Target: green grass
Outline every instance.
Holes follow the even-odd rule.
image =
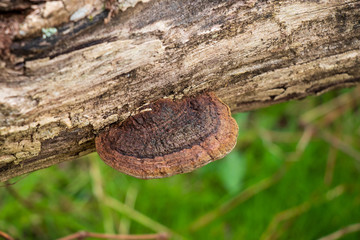
[[[348,151],[359,152],[360,118],[360,98],[356,96],[360,89],[352,90],[337,90],[318,97],[312,97],[304,100],[285,103],[252,112],[235,114],[239,127],[238,143],[233,152],[223,159],[210,164],[192,173],[180,175],[165,179],[149,180],[139,180],[117,172],[103,163],[95,153],[74,161],[68,162],[29,174],[14,184],[0,187],[0,229],[17,239],[55,239],[80,231],[116,234],[142,234],[171,231],[174,239],[302,239],[317,239],[352,224],[360,222],[360,161]],[[348,101],[340,107],[327,112],[311,122],[300,122],[310,110],[330,102],[329,106],[340,101],[341,96],[350,96]],[[347,149],[341,149],[335,144],[324,138],[324,132],[346,143]],[[360,231],[343,235],[342,239],[360,239]],[[307,138],[303,136],[313,128],[317,129]],[[328,166],[335,159],[332,171]]]

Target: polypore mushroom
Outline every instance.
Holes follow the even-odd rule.
[[[177,174],[190,172],[213,161],[222,158],[232,150],[236,143],[238,128],[236,122],[231,116],[228,106],[219,100],[214,93],[204,93],[197,96],[185,97],[179,100],[161,99],[148,105],[139,113],[128,118],[124,121],[113,125],[99,134],[95,139],[97,152],[105,163],[119,171],[135,177],[144,179],[168,177]]]

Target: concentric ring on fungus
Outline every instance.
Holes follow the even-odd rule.
[[[190,172],[215,160],[222,158],[232,150],[236,143],[238,128],[236,122],[231,116],[229,108],[217,98],[214,93],[204,93],[197,96],[185,97],[179,100],[160,99],[146,106],[145,110],[131,117],[120,123],[112,125],[106,130],[102,131],[96,138],[96,149],[101,158],[105,163],[119,171],[135,177],[144,179],[168,177],[177,174]]]

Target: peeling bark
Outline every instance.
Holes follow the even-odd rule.
[[[126,9],[111,19],[108,24],[103,24],[108,12],[99,12],[90,18],[86,17],[76,21],[69,21],[76,8],[66,14],[67,22],[57,26],[57,33],[48,37],[39,36],[39,29],[25,38],[19,38],[12,43],[11,53],[15,56],[14,65],[0,61],[0,181],[16,176],[75,158],[94,151],[94,138],[99,130],[114,122],[121,121],[145,104],[163,97],[179,98],[185,95],[193,95],[203,91],[214,91],[234,112],[251,110],[277,103],[321,93],[339,87],[349,87],[360,83],[360,1],[288,1],[284,2],[244,1],[214,1],[152,0]]]

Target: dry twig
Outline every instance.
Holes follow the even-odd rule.
[[[132,235],[121,235],[107,234],[103,234],[87,232],[77,232],[79,233],[72,234],[68,236],[58,239],[59,240],[65,240],[82,239],[89,238],[89,237],[105,239],[128,240],[153,240],[151,239],[158,240],[166,240],[168,239],[168,235],[164,233],[152,234]]]
[[[265,190],[280,180],[285,172],[283,167],[280,170],[270,177],[263,180],[249,187],[236,196],[234,198],[223,204],[219,207],[211,211],[199,218],[189,226],[192,231],[196,231],[204,227],[217,218],[225,214],[231,210],[252,197],[257,194]]]
[[[321,238],[318,240],[333,240],[338,239],[348,234],[355,232],[360,231],[360,223],[356,223],[345,227],[331,234]]]
[[[266,230],[262,235],[260,239],[265,240],[276,239],[277,234],[280,232],[279,227],[283,222],[284,226],[290,220],[306,212],[311,208],[316,205],[328,201],[330,201],[344,193],[345,189],[344,185],[340,185],[330,190],[325,194],[320,197],[315,197],[299,205],[283,211],[276,214],[268,226]]]
[[[324,183],[328,186],[330,186],[332,181],[335,167],[337,154],[337,149],[333,148],[330,148],[328,155],[327,163],[324,178]]]
[[[116,211],[121,214],[122,214],[130,219],[139,223],[157,232],[165,232],[169,235],[174,239],[181,239],[182,237],[167,227],[149,217],[145,215],[133,208],[114,198],[110,197],[104,192],[103,181],[102,176],[97,165],[99,161],[92,161],[91,164],[90,170],[93,180],[93,189],[94,195],[98,200],[101,205],[108,208]]]
[[[0,237],[1,237],[6,240],[15,240],[13,238],[6,233],[1,231],[0,232]]]

